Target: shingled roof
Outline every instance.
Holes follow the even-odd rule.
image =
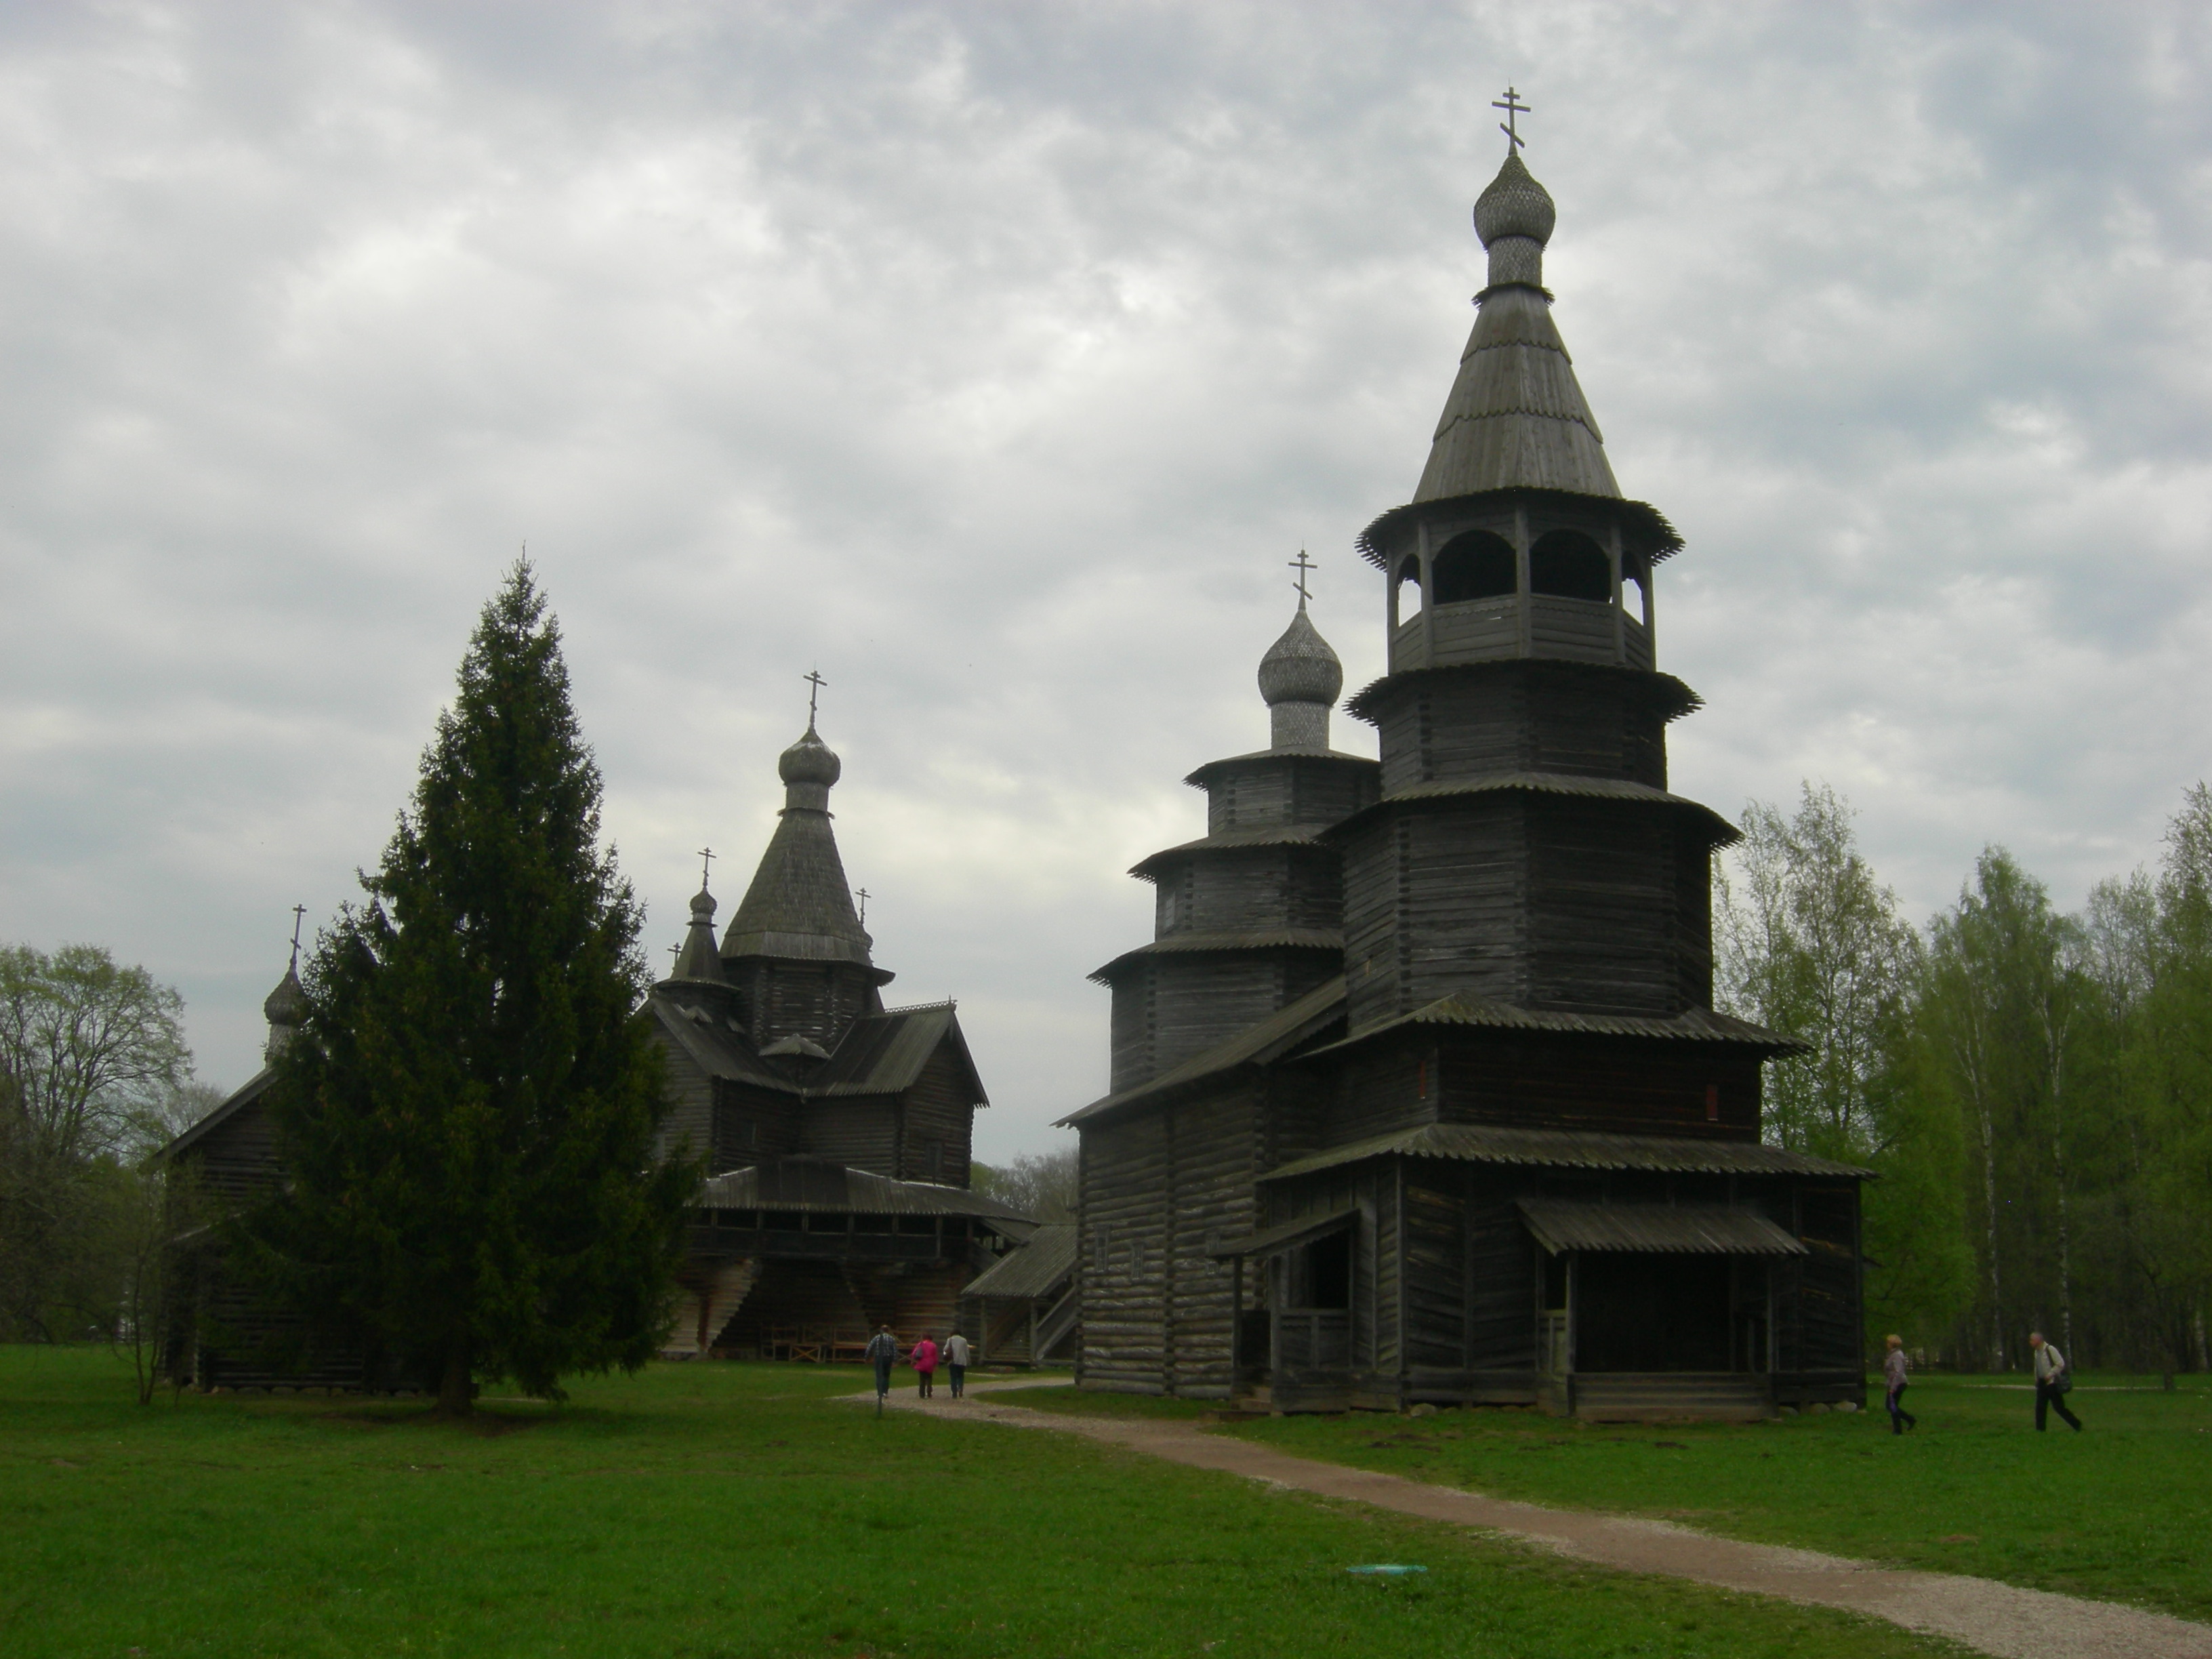
[[[811,726],[779,759],[779,771],[787,786],[787,800],[778,826],[722,940],[722,957],[762,957],[805,961],[845,961],[871,966],[871,939],[859,921],[832,830],[828,793],[841,774],[841,763]],[[891,976],[877,969],[881,981]]]

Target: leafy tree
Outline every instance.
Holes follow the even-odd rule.
[[[1744,840],[1715,868],[1719,1001],[1724,1009],[1806,1043],[1805,1053],[1779,1059],[1768,1068],[1765,1116],[1768,1137],[1786,1146],[1872,1166],[1881,1177],[1864,1190],[1869,1310],[1880,1328],[1924,1331],[1942,1327],[1956,1306],[1967,1261],[1960,1244],[1957,1180],[1960,1151],[1952,1115],[1930,1105],[1917,1083],[1909,1015],[1923,966],[1920,940],[1857,848],[1850,805],[1830,787],[1806,782],[1795,814],[1755,800],[1743,812]]]
[[[307,1013],[278,1064],[271,1104],[289,1184],[247,1221],[243,1237],[274,1286],[325,1328],[342,1322],[387,1357],[439,1379],[441,1412],[467,1413],[476,1376],[508,1376],[531,1394],[558,1399],[562,1374],[643,1364],[667,1330],[684,1206],[701,1172],[691,1161],[655,1158],[656,1133],[666,1113],[659,1059],[640,1010],[650,977],[637,946],[641,915],[611,851],[600,849],[600,777],[573,714],[558,633],[527,564],[519,562],[482,615],[408,808],[364,892],[319,938],[304,975]]]
[[[1077,1198],[1077,1154],[1073,1148],[1049,1153],[1019,1155],[1006,1166],[971,1165],[974,1189],[1030,1215],[1046,1220],[1073,1219]]]
[[[190,1084],[191,1055],[182,1036],[182,1000],[140,967],[119,965],[104,948],[78,944],[48,954],[26,945],[0,948],[0,1336],[50,1340],[111,1333],[127,1273],[116,1225],[131,1177],[125,1166],[161,1140],[161,1115]]]

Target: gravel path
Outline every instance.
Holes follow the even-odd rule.
[[[1844,1557],[1724,1539],[1670,1523],[1547,1508],[1289,1455],[1177,1421],[1040,1412],[979,1399],[921,1401],[909,1387],[890,1395],[892,1407],[939,1417],[1072,1433],[1173,1462],[1428,1519],[1461,1524],[1540,1544],[1580,1560],[1619,1570],[1681,1577],[1737,1590],[1847,1610],[1955,1641],[2003,1659],[2212,1659],[2212,1627],[2158,1613],[1963,1576],[1890,1569]],[[971,1397],[1036,1382],[971,1384]]]

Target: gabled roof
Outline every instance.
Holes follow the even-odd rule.
[[[1073,1224],[1048,1224],[1038,1227],[1027,1242],[1008,1254],[959,1291],[962,1297],[986,1297],[1029,1300],[1049,1296],[1064,1285],[1075,1267],[1078,1247],[1078,1229]]]
[[[797,1082],[763,1061],[755,1053],[749,1036],[727,1016],[702,1005],[678,1000],[657,988],[648,1001],[659,1027],[684,1054],[708,1076],[796,1096],[805,1092]]]
[[[1431,1124],[1332,1148],[1284,1164],[1258,1177],[1262,1181],[1284,1180],[1378,1157],[1401,1156],[1536,1167],[1704,1174],[1801,1175],[1868,1179],[1872,1170],[1758,1142],[1700,1136],[1661,1137],[1472,1124]]]
[[[1330,1050],[1364,1043],[1386,1032],[1410,1026],[1474,1026],[1540,1032],[1559,1032],[1755,1045],[1778,1054],[1805,1050],[1809,1044],[1715,1011],[1693,1008],[1671,1017],[1607,1014],[1523,1008],[1460,991],[1329,1045]]]
[[[260,1098],[274,1081],[274,1069],[265,1066],[211,1110],[171,1140],[157,1156],[167,1161],[185,1152]]]
[[[890,1010],[856,1019],[810,1078],[786,1074],[756,1053],[748,1032],[710,1000],[690,1001],[671,994],[665,987],[656,988],[650,1004],[661,1029],[708,1075],[789,1095],[801,1100],[898,1094],[912,1085],[939,1047],[950,1043],[975,1107],[989,1103],[951,1001]],[[817,1044],[787,1038],[770,1049],[798,1055],[822,1054]]]
[[[1000,1202],[969,1190],[930,1183],[901,1181],[817,1158],[793,1156],[726,1172],[705,1181],[692,1206],[701,1209],[763,1209],[829,1213],[969,1216],[1006,1224],[1012,1236],[1026,1237],[1037,1226],[1034,1219]]]
[[[1345,981],[1340,975],[1222,1043],[1188,1060],[1140,1085],[1097,1100],[1055,1123],[1059,1127],[1091,1121],[1107,1113],[1147,1101],[1248,1064],[1263,1064],[1280,1056],[1341,1018],[1346,994]]]
[[[973,1105],[988,1106],[988,1097],[958,1024],[954,1003],[948,1001],[886,1011],[856,1020],[845,1034],[826,1066],[808,1083],[804,1092],[811,1098],[899,1093],[912,1085],[940,1046],[950,1043],[966,1081]]]

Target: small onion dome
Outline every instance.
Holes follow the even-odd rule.
[[[803,737],[781,754],[778,772],[786,785],[814,784],[827,787],[837,782],[842,768],[838,756],[822,742],[811,722]]]
[[[702,884],[702,889],[691,898],[690,908],[694,919],[703,918],[711,921],[717,908],[716,902],[709,891]]]
[[[1343,672],[1337,655],[1315,628],[1302,605],[1289,628],[1263,656],[1257,675],[1261,696],[1270,707],[1286,702],[1333,705],[1343,686]]]
[[[1522,237],[1547,245],[1555,226],[1556,210],[1553,198],[1528,172],[1516,151],[1509,155],[1497,176],[1480,195],[1474,209],[1474,228],[1486,249],[1503,237]]]
[[[308,1010],[303,988],[294,968],[288,968],[287,974],[264,1000],[264,1010],[265,1018],[271,1026],[295,1027],[303,1023]]]

